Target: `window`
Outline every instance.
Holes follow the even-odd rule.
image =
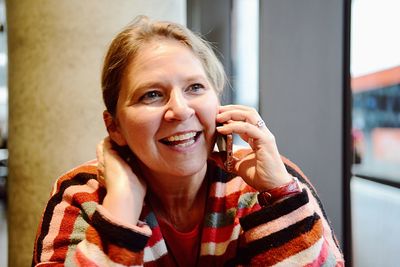
[[[400,18],[397,13],[400,7],[400,3],[395,0],[385,0],[381,1],[371,0],[355,0],[352,4],[351,67],[353,102],[353,129],[354,159],[353,172],[358,175],[385,180],[400,182],[400,56],[400,36],[397,31],[400,24]]]
[[[353,260],[354,266],[396,266],[398,261],[398,239],[400,231],[397,225],[400,218],[400,51],[400,35],[398,34],[400,1],[395,0],[352,0],[351,41],[351,57],[350,62],[352,98],[352,129],[353,161],[352,170],[353,176],[350,183],[351,199],[352,234]]]
[[[259,4],[258,0],[233,0],[232,17],[232,56],[233,74],[232,85],[234,89],[233,92],[233,102],[237,104],[241,104],[258,109],[259,95],[259,25]]]

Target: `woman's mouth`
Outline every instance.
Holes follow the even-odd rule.
[[[170,146],[174,146],[179,148],[183,148],[188,147],[194,144],[200,135],[202,131],[197,132],[193,131],[194,132],[189,132],[178,134],[173,135],[166,138],[161,139],[160,142],[166,145]]]

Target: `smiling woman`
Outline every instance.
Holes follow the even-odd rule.
[[[205,162],[211,149],[216,126],[215,119],[219,104],[216,92],[209,81],[200,61],[191,51],[188,47],[175,40],[160,39],[156,41],[151,41],[139,50],[138,54],[125,71],[117,104],[115,119],[107,119],[111,139],[121,146],[128,145],[141,162],[153,173],[157,173],[150,182],[157,180],[156,184],[169,182],[200,172],[199,175],[204,176],[206,168]],[[106,111],[104,116],[108,118],[112,116]],[[140,131],[141,139],[136,138]],[[192,179],[200,180],[196,176]],[[161,181],[158,177],[162,177]]]
[[[170,22],[153,22],[145,17],[139,17],[113,40],[105,60],[102,79],[103,97],[107,108],[102,115],[109,135],[97,147],[97,159],[80,166],[60,178],[57,182],[38,231],[33,258],[33,265],[56,265],[60,263],[82,266],[231,266],[242,265],[261,266],[282,265],[343,266],[343,260],[339,247],[314,189],[299,168],[279,154],[274,137],[255,109],[238,105],[220,106],[219,96],[225,83],[225,75],[220,63],[207,43],[184,27]],[[250,147],[235,151],[232,172],[225,169],[223,153],[214,150],[216,133],[224,135],[237,133]]]

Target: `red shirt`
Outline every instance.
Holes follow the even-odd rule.
[[[176,262],[178,266],[182,267],[191,266],[195,266],[199,252],[200,236],[200,224],[196,225],[194,229],[189,232],[184,233],[176,230],[172,225],[168,223],[160,219],[158,220],[160,228],[169,250]]]

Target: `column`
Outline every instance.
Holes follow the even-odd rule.
[[[66,0],[53,1],[49,0],[8,0],[6,4],[9,62],[9,167],[8,188],[9,266],[30,266],[34,240],[40,218],[55,179],[64,172],[77,165],[95,157],[95,146],[106,134],[102,120],[103,103],[101,99],[100,78],[102,63],[107,47],[114,35],[137,15],[144,14],[156,19],[170,20],[185,23],[186,17],[186,1],[182,0],[124,0],[116,1],[98,0],[94,1]]]

